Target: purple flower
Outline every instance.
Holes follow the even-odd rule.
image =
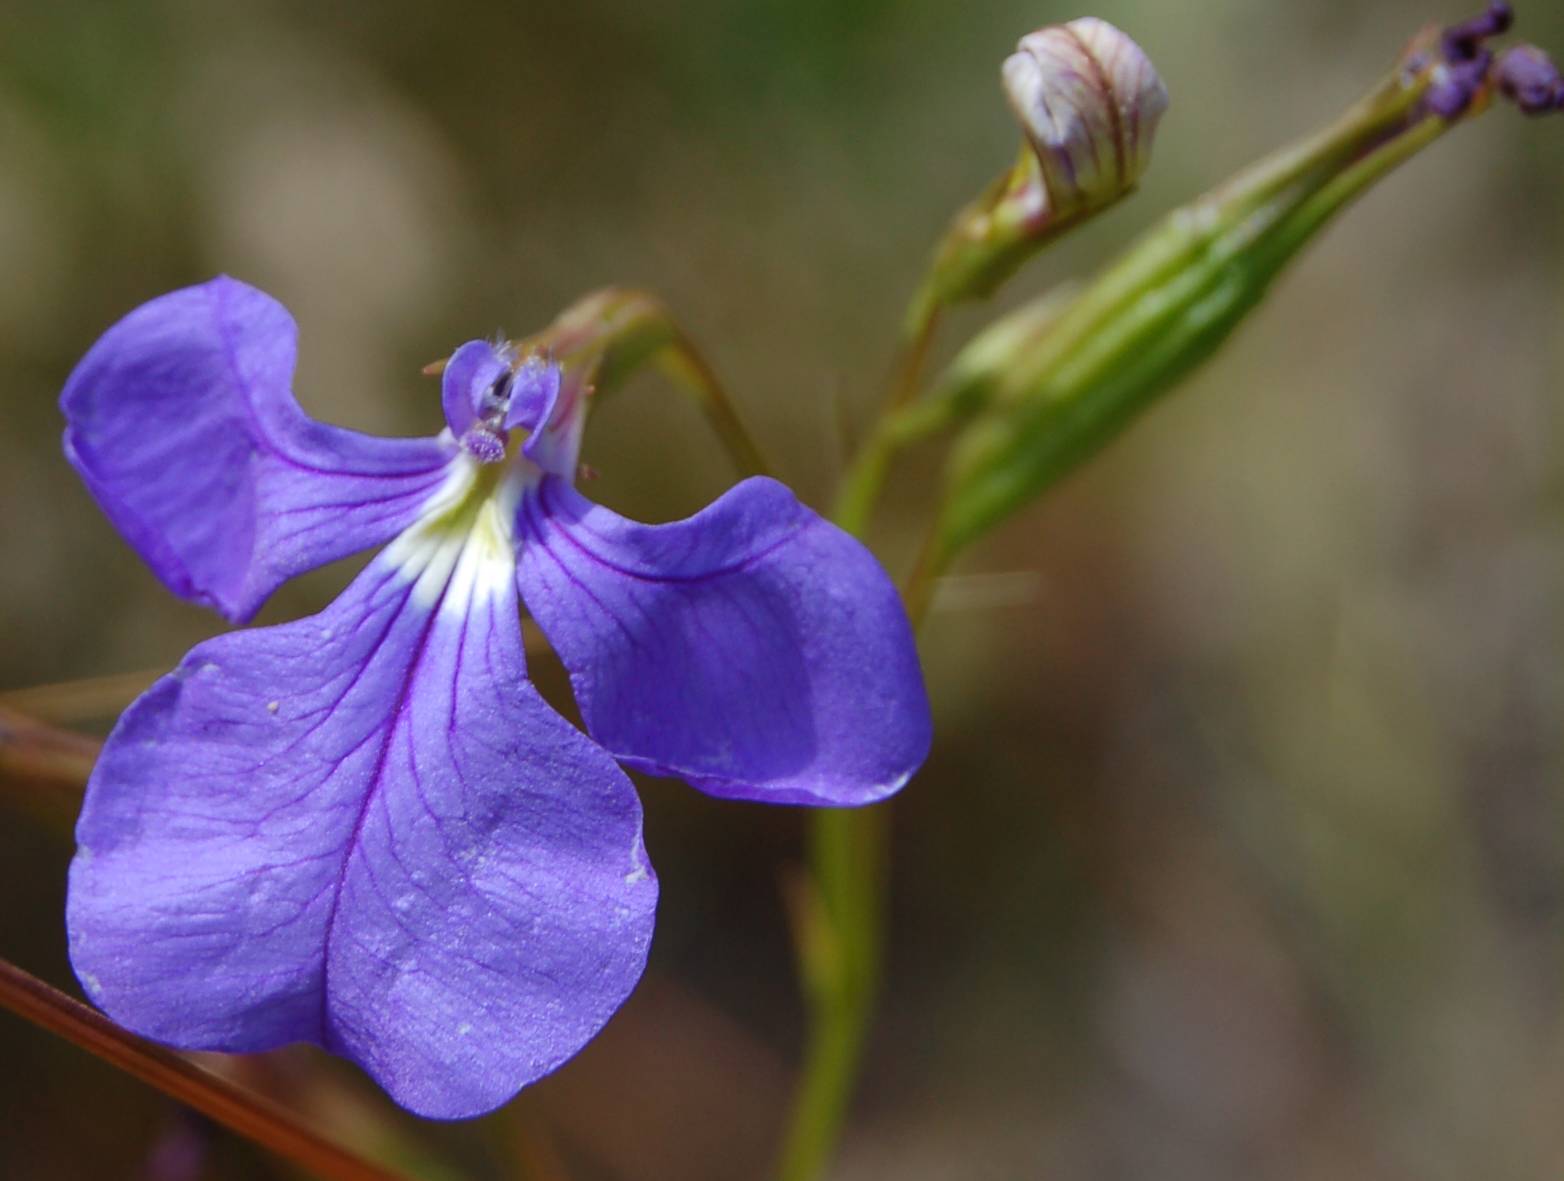
[[[75,369],[62,396],[66,453],[112,521],[171,590],[241,623],[287,578],[358,550],[390,542],[334,603],[314,617],[209,639],[130,707],[111,734],[87,789],[67,912],[72,963],[91,999],[128,1028],[179,1047],[248,1052],[306,1040],[361,1063],[401,1104],[425,1116],[459,1119],[489,1110],[575,1054],[625,999],[645,965],[658,889],[642,843],[641,806],[619,765],[683,779],[712,796],[794,804],[863,805],[896,792],[926,756],[931,720],[908,624],[890,582],[867,550],[768,479],[747,480],[687,521],[643,526],[586,501],[573,487],[587,395],[580,376],[479,341],[461,346],[442,377],[447,430],[428,440],[377,439],[309,420],[290,395],[296,332],[290,315],[269,296],[229,278],[158,297],[110,328]],[[518,594],[567,667],[590,739],[554,712],[527,681],[517,606]]]

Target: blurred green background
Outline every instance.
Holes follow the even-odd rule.
[[[928,623],[924,654],[939,727],[934,757],[895,805],[895,885],[887,990],[838,1178],[1541,1179],[1564,1175],[1564,423],[1564,119],[1528,124],[1506,107],[1457,132],[1384,184],[1318,243],[1219,359],[1086,471],[968,555]],[[906,298],[945,219],[1010,160],[1017,137],[997,89],[998,63],[1022,32],[1083,13],[1048,1],[953,4],[921,0],[581,0],[575,4],[8,0],[0,8],[0,698],[102,733],[114,711],[77,695],[3,694],[43,684],[167,668],[220,622],[168,595],[119,541],[60,456],[55,397],[73,362],[109,323],[150,296],[227,271],[280,297],[301,323],[300,401],[316,416],[378,433],[432,433],[442,420],[423,364],[475,335],[531,332],[579,294],[612,281],[655,289],[704,348],[782,474],[818,507],[842,465],[842,423],[867,420]],[[647,841],[664,883],[660,927],[645,985],[598,1043],[510,1108],[475,1125],[426,1126],[396,1114],[351,1070],[304,1049],[225,1067],[291,1098],[369,1151],[445,1156],[466,1176],[695,1181],[759,1176],[781,1126],[802,1029],[780,884],[800,861],[800,813],[710,801],[673,782],[646,781]],[[1459,2],[1105,0],[1092,10],[1135,35],[1173,94],[1143,192],[1027,268],[1009,301],[1091,268],[1169,207],[1335,114],[1376,78],[1419,24],[1468,15]],[[286,1171],[74,1049],[0,1013],[0,1178],[266,1178]],[[732,475],[693,410],[649,378],[605,404],[586,442],[600,500],[645,520],[681,516],[720,492]],[[0,955],[71,989],[61,921],[70,809],[0,791]],[[936,468],[930,456],[900,478],[879,542],[898,561]],[[263,623],[318,610],[345,582],[350,564],[301,579],[266,608]],[[1564,54],[1564,9],[1523,2],[1520,35]],[[948,324],[943,355],[992,313],[980,308]]]

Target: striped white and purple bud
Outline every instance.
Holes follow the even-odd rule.
[[[1132,38],[1104,20],[1087,17],[1039,30],[1020,39],[1017,51],[1005,61],[1001,72],[1006,95],[1035,153],[1044,180],[1049,217],[1110,205],[1131,190],[1148,166],[1157,125],[1168,106],[1168,92],[1148,56]]]
[[[1125,32],[1098,18],[1083,18],[1027,34],[1002,66],[1002,86],[1026,137],[1015,165],[958,215],[937,250],[923,297],[923,309],[988,296],[1043,245],[1132,192],[1149,164],[1156,127],[1168,107],[1168,93],[1149,57]]]

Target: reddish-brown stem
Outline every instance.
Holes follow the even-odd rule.
[[[174,1052],[128,1033],[93,1010],[6,961],[0,959],[0,1006],[84,1049],[274,1153],[330,1181],[403,1181],[399,1175],[357,1156],[305,1126],[288,1110],[206,1071]]]
[[[52,828],[68,829],[80,803],[82,791],[95,761],[100,743],[90,738],[52,727],[0,706],[0,797]]]
[[[167,670],[159,668],[81,678],[0,692],[0,711],[13,711],[39,722],[60,725],[115,717]]]
[[[0,705],[0,774],[78,797],[96,758],[100,744],[93,739],[47,725]]]

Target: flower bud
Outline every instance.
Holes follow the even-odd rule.
[[[1522,45],[1506,51],[1497,61],[1495,75],[1499,91],[1524,113],[1533,116],[1564,109],[1564,77],[1546,54],[1534,46]]]
[[[1105,21],[1084,18],[1028,34],[1002,66],[1002,83],[1027,138],[1016,164],[957,216],[937,250],[918,313],[957,301],[988,296],[1028,258],[1050,240],[1131,192],[1148,164],[1155,127],[1169,104],[1166,90],[1147,56],[1127,35]]]
[[[1011,105],[1038,157],[1053,217],[1113,202],[1133,188],[1147,166],[1157,125],[1168,105],[1168,92],[1149,58],[1131,38],[1108,22],[1095,18],[1083,18],[1028,34],[1002,66],[1003,85]]]

